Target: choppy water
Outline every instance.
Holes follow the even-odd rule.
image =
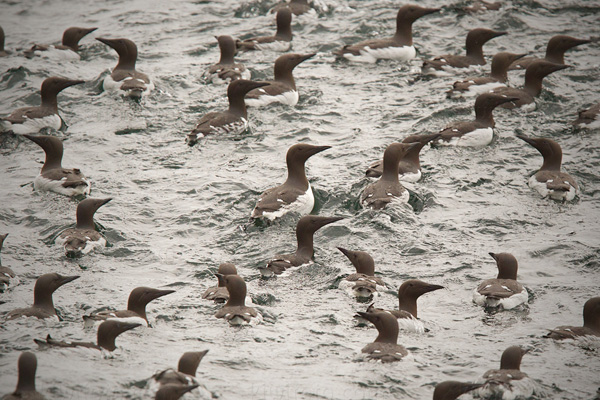
[[[205,85],[201,73],[219,58],[214,35],[227,34],[242,38],[274,31],[273,16],[265,16],[271,2],[105,1],[49,1],[3,2],[0,23],[7,35],[7,49],[57,41],[68,26],[99,26],[98,31],[84,39],[81,62],[28,60],[18,55],[0,60],[0,116],[17,107],[38,104],[38,89],[45,76],[58,75],[87,80],[87,84],[66,89],[59,97],[60,112],[67,123],[64,166],[77,166],[93,180],[92,196],[115,198],[98,212],[96,219],[111,246],[100,252],[78,260],[66,259],[52,239],[74,221],[76,202],[57,195],[32,191],[31,183],[39,171],[44,153],[35,144],[12,138],[4,145],[0,159],[0,233],[9,232],[1,260],[19,273],[21,283],[0,297],[2,313],[31,303],[34,278],[49,271],[82,277],[58,290],[53,298],[65,321],[55,324],[33,319],[5,322],[0,326],[0,393],[11,393],[16,383],[16,361],[21,350],[33,349],[38,357],[37,388],[49,398],[149,398],[143,387],[154,371],[174,366],[184,351],[210,349],[198,370],[199,381],[221,398],[317,398],[350,399],[430,398],[435,383],[449,379],[471,381],[498,365],[502,350],[513,344],[530,347],[521,368],[540,384],[540,398],[591,399],[600,385],[599,350],[542,339],[545,329],[564,324],[580,325],[583,302],[599,293],[600,148],[597,131],[576,130],[569,124],[581,107],[599,100],[600,47],[597,42],[569,51],[565,60],[574,67],[549,76],[535,112],[496,111],[497,139],[485,149],[423,149],[424,179],[411,187],[414,210],[397,207],[380,212],[360,209],[356,200],[368,181],[363,175],[370,162],[380,158],[387,144],[413,134],[436,132],[452,120],[471,118],[473,100],[447,100],[444,93],[455,79],[420,77],[418,58],[407,64],[386,61],[367,66],[335,61],[330,50],[364,38],[392,34],[398,3],[389,1],[338,1],[316,19],[294,21],[293,51],[319,54],[295,69],[301,100],[295,108],[280,106],[250,111],[251,132],[237,136],[212,137],[189,149],[183,140],[203,113],[226,106],[225,86]],[[421,57],[462,52],[466,30],[478,26],[509,31],[509,35],[492,40],[485,48],[488,55],[500,51],[543,53],[548,38],[560,32],[578,37],[598,36],[600,3],[592,1],[507,1],[501,11],[469,16],[457,11],[463,2],[448,5],[428,0],[424,6],[445,6],[442,12],[415,22],[414,37]],[[378,307],[397,308],[396,289],[407,278],[418,278],[447,287],[419,299],[419,316],[431,331],[423,336],[401,333],[398,341],[410,349],[415,360],[388,365],[358,362],[360,349],[376,337],[374,328],[356,327],[352,314],[365,308],[336,288],[339,278],[353,269],[336,246],[369,251],[390,290],[377,300]],[[315,213],[346,218],[317,232],[315,264],[268,283],[260,280],[257,267],[277,253],[294,251],[296,217],[289,216],[269,226],[254,226],[247,221],[257,197],[265,189],[284,181],[286,148],[299,141],[334,146],[309,160],[308,173],[317,198]],[[152,329],[136,329],[117,338],[118,352],[106,358],[89,352],[58,350],[38,351],[32,340],[50,333],[57,338],[94,340],[95,330],[84,330],[80,315],[106,307],[124,308],[131,288],[143,285],[177,290],[147,306]],[[254,328],[234,329],[213,317],[216,307],[200,299],[205,288],[217,282],[212,273],[220,262],[235,262],[265,322]],[[565,168],[581,184],[580,200],[563,205],[541,199],[527,187],[527,177],[542,165],[539,153],[513,136],[517,133],[555,138],[563,147]],[[497,273],[489,252],[511,251],[520,261],[519,278],[532,293],[527,309],[490,314],[471,303],[471,292],[478,282]],[[94,40],[93,36],[129,37],[139,45],[138,69],[154,77],[158,89],[140,105],[100,91],[100,81],[116,63],[115,51]],[[275,54],[267,52],[239,56],[258,79],[271,77]],[[511,82],[521,84],[521,75],[515,74]]]

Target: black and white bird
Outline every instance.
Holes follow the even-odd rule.
[[[560,326],[554,329],[549,330],[550,332],[544,337],[558,340],[588,337],[594,337],[598,340],[600,340],[600,297],[594,297],[585,302],[583,309],[583,326]]]
[[[357,316],[365,319],[374,324],[378,331],[378,335],[374,342],[369,344],[360,351],[365,354],[367,359],[371,360],[375,360],[383,362],[393,362],[401,360],[409,355],[408,351],[404,346],[397,344],[399,329],[396,317],[386,311],[372,308],[364,312],[358,312]]]
[[[271,36],[265,36],[249,38],[242,41],[238,40],[236,44],[238,49],[245,51],[252,50],[288,51],[291,46],[291,41],[293,36],[291,27],[292,17],[292,13],[289,8],[285,7],[276,12],[276,21],[277,29],[275,35]]]
[[[100,249],[106,247],[106,239],[96,230],[93,218],[96,211],[102,206],[112,200],[111,198],[103,199],[96,199],[88,198],[83,200],[77,205],[76,216],[76,224],[75,228],[69,228],[60,233],[58,237],[55,239],[55,243],[64,247],[65,253],[68,257],[79,257],[87,254],[96,249]]]
[[[29,58],[37,56],[59,60],[80,60],[79,49],[79,41],[84,37],[98,28],[92,28],[70,27],[63,32],[61,45],[34,44],[30,49],[24,51],[25,56]]]
[[[391,59],[401,61],[407,61],[416,57],[416,50],[413,44],[412,25],[418,19],[426,15],[434,13],[440,10],[439,8],[427,8],[416,5],[404,5],[399,9],[396,19],[396,31],[393,37],[387,38],[368,39],[352,45],[347,45],[333,53],[353,62],[375,63],[379,59]]]
[[[436,57],[431,60],[424,61],[422,69],[423,73],[442,76],[447,75],[459,69],[467,68],[478,65],[485,65],[486,63],[483,53],[483,45],[491,39],[508,34],[506,32],[496,31],[484,28],[477,28],[469,31],[466,38],[466,55],[450,55],[448,54]]]
[[[45,153],[45,161],[40,173],[34,180],[34,189],[41,191],[51,191],[68,196],[90,195],[91,185],[79,168],[62,168],[63,146],[63,141],[57,137],[44,135],[33,135],[25,134],[23,136],[29,139],[41,147]]]
[[[383,172],[379,180],[366,187],[361,196],[360,201],[363,206],[375,209],[383,209],[393,201],[404,203],[408,203],[410,196],[408,190],[399,182],[399,165],[400,161],[410,149],[419,145],[418,143],[393,143],[386,148],[383,158]]]
[[[216,36],[220,50],[220,59],[218,63],[211,66],[207,71],[209,80],[215,84],[229,83],[234,80],[241,79],[249,80],[251,77],[251,72],[243,64],[235,62],[234,57],[237,51],[235,40],[230,36],[222,35],[217,37]]]
[[[504,351],[501,357],[500,368],[486,371],[479,383],[483,383],[483,386],[477,390],[477,394],[483,398],[489,399],[493,398],[498,399],[530,399],[536,393],[536,384],[528,375],[520,370],[521,361],[523,356],[529,351],[518,346],[511,346]]]
[[[479,284],[473,293],[473,301],[478,305],[488,307],[501,308],[507,310],[512,309],[528,301],[528,292],[517,280],[518,263],[515,257],[509,253],[489,253],[497,263],[498,273],[497,277],[493,279],[488,279]]]
[[[58,77],[51,77],[44,80],[41,86],[41,106],[19,108],[12,112],[9,116],[0,118],[0,132],[12,132],[16,134],[36,134],[41,130],[47,128],[55,130],[59,130],[63,125],[63,121],[58,112],[57,95],[63,90],[74,85],[85,83],[81,80],[74,80]]]
[[[251,218],[265,218],[269,220],[273,220],[282,216],[290,212],[294,212],[303,215],[310,213],[314,206],[315,201],[313,192],[305,172],[305,163],[311,156],[331,148],[331,146],[316,146],[304,143],[292,145],[288,150],[286,156],[286,161],[288,173],[287,179],[282,185],[268,189],[260,195],[259,199],[251,214]]]
[[[311,262],[314,255],[314,250],[313,237],[315,232],[324,226],[343,219],[342,217],[329,217],[308,215],[301,218],[298,222],[296,228],[297,248],[295,253],[289,254],[277,255],[270,260],[264,267],[258,267],[262,276],[267,278],[276,275],[280,275],[290,268],[298,267]]]
[[[547,197],[559,201],[572,201],[578,193],[579,189],[578,185],[573,177],[567,173],[561,171],[562,155],[562,150],[559,144],[552,139],[544,138],[530,138],[523,135],[517,135],[517,137],[526,142],[538,150],[543,155],[543,164],[539,171],[531,176],[528,183],[531,188],[536,190],[543,198]]]
[[[493,112],[495,108],[509,102],[518,100],[518,97],[510,97],[505,95],[490,93],[483,93],[476,98],[474,107],[475,111],[475,120],[467,121],[457,121],[447,125],[444,129],[439,132],[440,136],[432,142],[437,145],[467,147],[481,147],[489,145],[493,141],[495,122],[493,116]]]
[[[299,54],[286,54],[281,56],[275,61],[274,70],[274,80],[268,81],[268,85],[253,90],[248,93],[245,98],[246,105],[252,107],[260,107],[268,105],[272,103],[280,103],[291,106],[295,106],[298,102],[299,96],[293,75],[293,69],[302,62],[313,57],[315,53],[305,55]]]
[[[210,112],[204,115],[196,125],[192,132],[187,135],[187,142],[190,146],[196,144],[198,139],[209,135],[218,134],[238,134],[248,129],[248,119],[246,106],[244,100],[245,95],[253,89],[262,87],[268,85],[268,83],[251,81],[242,79],[232,81],[228,86],[227,94],[229,105],[228,110],[224,111]]]
[[[138,53],[137,46],[133,41],[123,38],[112,39],[102,38],[95,38],[114,49],[118,54],[119,58],[117,66],[113,70],[110,75],[106,76],[103,82],[103,89],[106,91],[117,91],[135,99],[140,99],[142,96],[147,95],[153,90],[155,86],[150,77],[146,74],[136,70],[136,65]]]

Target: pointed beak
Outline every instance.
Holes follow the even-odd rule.
[[[85,81],[83,80],[69,80],[65,82],[63,86],[64,86],[63,89],[69,87],[76,85],[85,83]]]
[[[527,137],[523,135],[516,135],[516,137],[524,141],[537,149],[537,145],[536,141],[532,138]],[[493,253],[491,253],[489,254],[493,256],[491,257],[494,257]]]
[[[119,330],[121,334],[122,333],[125,332],[140,326],[143,324],[139,323],[122,323]]]
[[[326,150],[331,148],[331,146],[315,146],[310,152],[310,154],[311,156]]]
[[[514,57],[514,61],[515,61],[524,57],[528,54],[526,53],[522,53],[524,54],[515,54]]]
[[[26,134],[21,135],[27,138],[37,144],[41,146],[41,140],[40,136],[38,136],[32,135]]]
[[[505,35],[509,32],[503,31],[496,31],[492,33],[493,37],[492,35],[493,38]]]
[[[175,292],[175,290],[161,290],[156,292],[151,296],[152,298],[152,300],[162,297]]]
[[[96,27],[92,27],[94,28],[90,28],[85,31],[85,35],[86,35],[97,30],[98,28]]]
[[[442,9],[440,8],[424,8],[423,11],[423,15],[428,15],[433,13],[438,12]]]
[[[251,81],[247,81],[249,82],[246,87],[246,93],[254,89],[270,85],[270,83],[269,82]]]
[[[62,276],[60,282],[60,286],[64,285],[65,284],[75,280],[79,278],[81,276]]]
[[[486,384],[482,383],[465,383],[461,388],[461,394],[463,394],[474,390],[482,387]]]
[[[422,293],[427,293],[441,289],[445,288],[444,287],[440,285],[430,284],[429,285],[423,287],[424,292]]]
[[[571,65],[561,64],[555,64],[550,68],[551,72],[555,72],[561,70],[569,68],[573,68],[572,67]]]
[[[102,201],[100,205],[101,206],[105,205],[106,204],[112,200],[112,198],[107,198],[103,200]]]
[[[497,261],[497,255],[495,253],[491,252],[487,253],[495,260]]]
[[[591,41],[593,40],[585,39],[577,39],[572,42],[574,43],[572,47],[574,47],[585,44],[593,42]]]
[[[95,39],[111,47],[112,48],[114,48],[114,41],[113,39],[101,38],[97,38],[99,37],[95,38]]]
[[[312,54],[308,54],[301,57],[301,60],[304,61],[309,59],[315,56],[317,54],[315,53],[310,53]]]
[[[373,314],[369,312],[360,312],[360,311],[356,313],[355,317],[362,318],[370,322],[373,322],[372,317],[373,319]]]
[[[343,253],[346,257],[350,258],[350,251],[340,247],[337,247],[338,250]]]
[[[356,313],[356,316],[362,318],[364,318],[368,320],[368,316],[371,315],[367,312],[360,312],[360,311]]]
[[[343,219],[343,217],[328,217],[330,218],[325,218],[320,221],[320,227],[322,227],[324,226]]]

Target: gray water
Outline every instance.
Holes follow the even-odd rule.
[[[535,112],[497,110],[496,140],[484,149],[426,148],[422,151],[423,179],[412,186],[411,208],[394,207],[378,212],[360,208],[357,199],[369,180],[363,176],[369,163],[380,158],[386,146],[411,134],[434,133],[453,120],[471,118],[473,99],[448,100],[444,93],[456,78],[421,77],[419,58],[405,64],[385,60],[375,65],[352,65],[334,59],[330,52],[346,43],[393,33],[398,1],[336,1],[316,18],[294,21],[293,52],[319,54],[295,69],[300,101],[296,107],[277,106],[249,111],[251,130],[244,134],[207,138],[191,149],[183,140],[203,113],[226,107],[225,87],[205,84],[202,72],[219,58],[214,35],[227,34],[242,38],[274,32],[274,18],[266,13],[272,3],[122,1],[49,1],[2,2],[0,23],[7,35],[6,49],[27,48],[33,42],[56,43],[68,26],[100,27],[82,41],[81,62],[29,60],[17,54],[0,60],[0,115],[38,102],[41,80],[54,74],[87,81],[60,94],[59,107],[66,124],[64,167],[79,167],[92,181],[92,197],[115,199],[97,212],[96,221],[109,243],[107,249],[76,260],[67,259],[53,238],[74,224],[76,201],[51,193],[34,192],[31,184],[41,166],[43,151],[33,143],[12,137],[1,148],[0,233],[9,233],[1,258],[19,274],[20,283],[1,296],[0,314],[31,303],[35,277],[51,271],[82,277],[55,292],[55,303],[64,320],[59,323],[25,319],[0,324],[0,394],[14,390],[19,352],[32,349],[38,357],[37,386],[49,399],[150,398],[145,385],[152,373],[175,365],[183,351],[210,349],[197,371],[198,380],[210,391],[224,399],[355,399],[430,398],[435,384],[447,379],[472,381],[499,364],[501,352],[510,345],[529,347],[521,368],[539,383],[539,398],[592,399],[600,385],[598,348],[571,342],[558,343],[542,338],[547,329],[563,324],[581,325],[583,303],[599,293],[600,146],[597,131],[577,130],[569,124],[579,108],[599,100],[600,47],[597,42],[568,51],[566,61],[574,67],[548,76]],[[448,4],[427,0],[423,6],[444,6],[443,11],[414,23],[414,35],[420,58],[463,51],[465,32],[479,26],[510,32],[484,46],[488,55],[503,50],[543,55],[548,38],[559,33],[582,37],[598,36],[600,3],[593,1],[507,1],[500,11],[468,16],[456,10],[467,3]],[[360,349],[376,337],[373,327],[357,327],[352,315],[366,308],[337,288],[338,281],[353,268],[335,246],[370,252],[389,289],[376,301],[381,308],[397,308],[395,292],[404,279],[416,278],[447,287],[419,299],[419,317],[430,331],[424,335],[401,333],[398,341],[410,350],[415,360],[389,364],[360,362]],[[316,195],[315,214],[346,217],[315,235],[315,263],[282,278],[263,282],[257,268],[275,254],[294,251],[297,216],[289,216],[268,226],[251,224],[248,218],[260,192],[285,180],[285,150],[298,141],[334,147],[309,159],[306,170]],[[125,307],[130,290],[138,286],[176,289],[147,307],[152,328],[130,331],[117,338],[118,350],[109,356],[74,350],[38,350],[32,339],[47,336],[75,340],[95,340],[95,329],[83,329],[81,315],[102,309]],[[199,296],[217,281],[212,274],[222,261],[235,263],[265,321],[256,327],[236,329],[213,317],[217,307]],[[550,137],[562,145],[564,167],[581,185],[581,195],[573,204],[560,204],[541,198],[527,186],[528,177],[542,165],[538,151],[515,138],[515,134]],[[512,252],[520,262],[519,279],[531,293],[527,308],[491,314],[472,304],[471,293],[480,280],[496,276],[496,267],[488,252]],[[153,77],[158,88],[139,104],[101,91],[101,80],[116,64],[116,53],[92,37],[126,37],[138,43],[138,69]],[[274,52],[239,55],[257,79],[271,78]],[[510,83],[522,85],[522,74],[514,73]]]

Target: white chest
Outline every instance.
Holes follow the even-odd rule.
[[[345,53],[343,56],[350,61],[355,62],[374,63],[379,59],[391,59],[401,61],[406,61],[412,59],[416,56],[416,49],[412,46],[392,47],[394,46],[373,49],[368,46],[366,46],[360,50],[360,54],[356,55],[349,53]]]
[[[402,181],[409,182],[416,182],[420,180],[422,175],[420,168],[417,172],[410,172],[399,175],[399,179]]]
[[[146,96],[153,90],[155,86],[153,82],[151,81],[148,83],[138,78],[128,77],[120,81],[115,81],[110,74],[104,78],[103,84],[103,89],[106,91],[112,91],[121,90],[123,84],[128,81],[134,79],[138,80],[143,85],[143,89],[137,90],[126,90],[128,96],[138,98],[144,95]]]
[[[58,114],[53,114],[41,118],[27,119],[21,124],[12,124],[7,121],[2,121],[2,126],[3,130],[12,130],[16,134],[34,134],[45,128],[50,128],[54,130],[59,130],[62,125],[62,121]]]
[[[419,320],[413,317],[409,318],[399,318],[398,321],[399,329],[411,332],[422,334],[426,331],[425,330],[423,323]]]
[[[298,91],[292,90],[276,95],[269,95],[267,94],[261,95],[257,98],[249,98],[245,99],[246,105],[252,107],[258,107],[265,106],[272,103],[280,103],[285,104],[291,106],[295,106],[299,99]],[[265,91],[263,89],[259,88],[258,91]]]
[[[528,183],[531,188],[535,190],[543,197],[548,197],[554,200],[559,201],[570,201],[574,199],[577,194],[577,189],[565,181],[565,183],[569,185],[569,191],[552,190],[547,187],[547,183],[552,183],[552,180],[544,182],[539,182],[536,177],[536,173],[534,175],[530,177]]]
[[[508,297],[504,298],[493,298],[485,296],[480,293],[475,289],[473,293],[473,300],[477,305],[482,306],[494,308],[501,308],[507,310],[514,308],[528,301],[528,291],[524,288],[520,293],[516,293]],[[509,290],[507,287],[507,291]]]
[[[453,137],[450,141],[446,141],[442,140],[437,143],[440,145],[450,146],[469,147],[482,147],[490,144],[493,139],[493,128],[479,128],[465,134],[461,136]]]
[[[289,204],[284,204],[283,200],[279,199],[277,201],[281,203],[281,207],[277,210],[272,212],[263,212],[263,217],[272,220],[279,218],[288,213],[293,212],[297,213],[301,215],[305,215],[310,213],[314,207],[315,200],[314,199],[314,195],[311,187],[309,182],[309,185],[307,191],[296,199],[295,201]]]
[[[285,41],[273,41],[275,42],[263,43],[256,43],[254,47],[258,50],[265,50],[276,51],[281,52],[289,50],[291,46],[291,42]]]
[[[67,196],[89,195],[91,184],[85,179],[81,179],[87,184],[74,187],[64,187],[63,184],[66,180],[66,177],[61,180],[52,180],[45,178],[42,175],[38,175],[34,181],[34,189],[40,191],[52,191],[59,194]]]

